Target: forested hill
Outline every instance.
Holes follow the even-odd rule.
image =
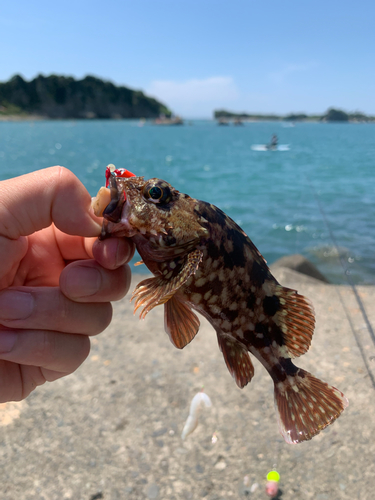
[[[25,81],[21,76],[16,75],[7,82],[0,83],[0,110],[1,114],[37,115],[48,118],[155,118],[162,114],[168,116],[172,113],[167,107],[153,98],[147,97],[141,91],[137,91],[121,86],[116,86],[110,82],[91,76],[87,76],[81,80],[76,80],[72,77],[59,76],[53,75],[47,77],[40,75],[30,81]]]

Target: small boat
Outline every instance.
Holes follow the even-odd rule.
[[[282,144],[274,146],[272,146],[268,144],[253,144],[251,147],[252,150],[257,151],[287,151],[291,150],[289,144]]]
[[[225,118],[221,118],[219,119],[218,120],[218,125],[221,126],[228,126],[229,124],[228,120],[224,119]]]

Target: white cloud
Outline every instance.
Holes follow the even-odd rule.
[[[273,72],[269,74],[269,77],[276,82],[280,83],[284,81],[289,75],[297,73],[301,73],[309,71],[317,67],[318,66],[316,62],[310,62],[305,64],[289,64],[285,65],[278,71]]]
[[[216,76],[203,79],[192,79],[184,81],[162,80],[154,80],[146,89],[146,93],[160,100],[170,107],[175,113],[190,117],[194,117],[212,116],[213,109],[226,106],[239,98],[239,92],[235,83],[232,77]]]

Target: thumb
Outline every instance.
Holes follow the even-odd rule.
[[[0,182],[0,235],[13,239],[28,235],[49,226],[53,223],[62,231],[68,234],[84,236],[96,236],[100,234],[100,226],[90,214],[91,197],[86,189],[76,176],[66,168],[57,166],[41,170],[15,178]]]

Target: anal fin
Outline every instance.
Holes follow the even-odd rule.
[[[189,305],[178,292],[164,304],[164,322],[165,330],[168,334],[174,346],[180,349],[184,348],[187,344],[191,342],[199,330],[200,322],[197,316],[191,309]]]
[[[247,350],[246,347],[234,339],[218,333],[218,340],[219,346],[223,354],[225,362],[229,371],[234,378],[238,387],[242,388],[250,382],[254,374],[254,368]]]

